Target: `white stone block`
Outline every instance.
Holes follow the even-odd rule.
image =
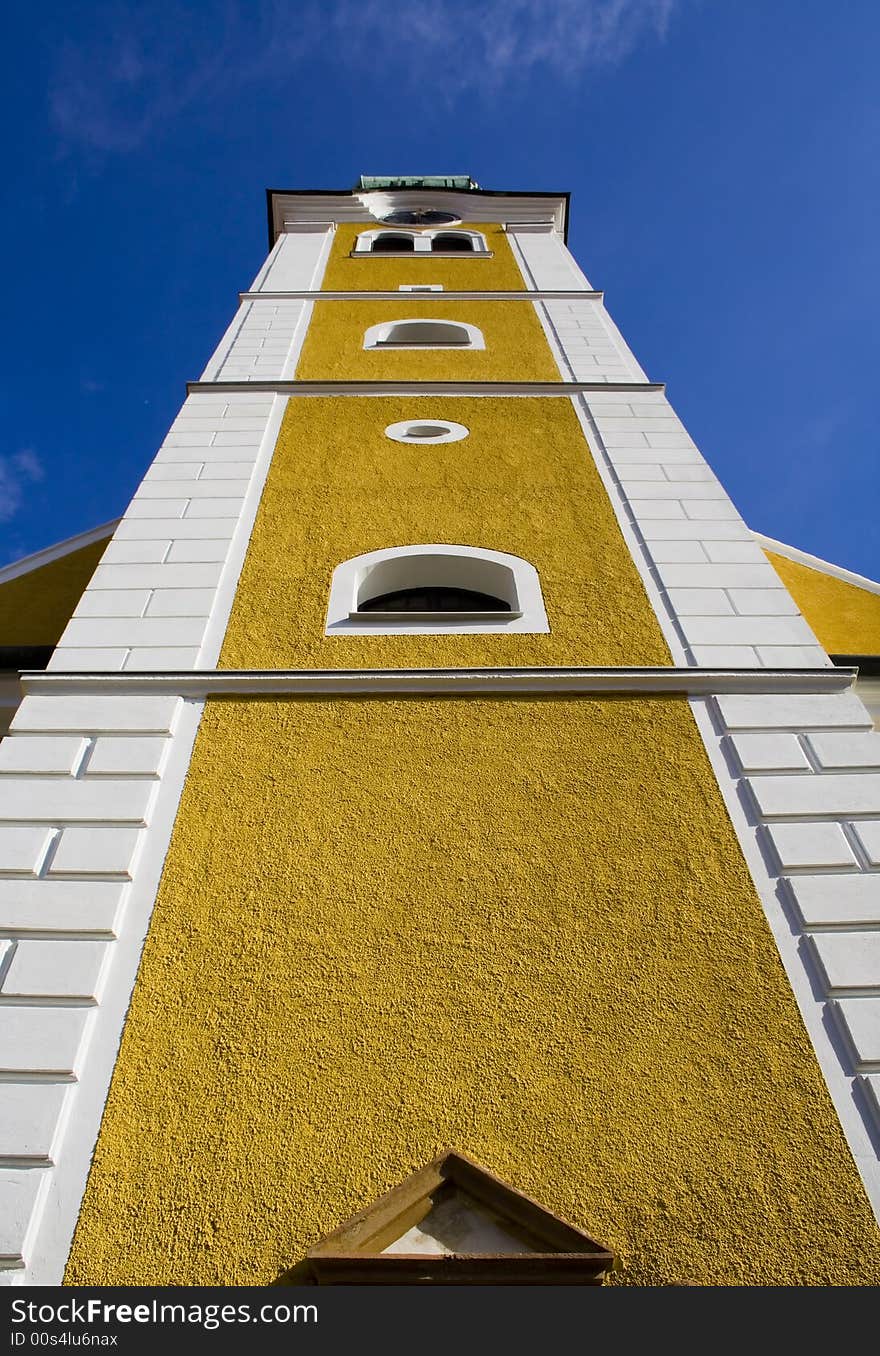
[[[220,491],[216,485],[203,480],[166,483],[160,482],[145,482],[138,492],[139,498],[160,500],[172,498],[175,494],[184,495],[192,500],[214,498]],[[233,480],[223,486],[223,494],[230,498],[242,498],[248,489],[248,480]]]
[[[654,501],[640,499],[628,501],[631,511],[638,522],[660,519],[680,519],[685,516],[683,506],[677,500],[669,501],[660,500]]]
[[[696,444],[684,430],[667,432],[660,429],[652,429],[646,431],[647,440],[650,447],[665,451],[687,449],[696,449]]]
[[[155,591],[152,596],[146,614],[147,618],[158,617],[171,617],[204,618],[208,616],[216,596],[216,590],[211,589],[193,590],[184,590],[168,589]]]
[[[721,564],[735,563],[765,566],[769,563],[760,548],[753,541],[743,540],[741,541],[711,541],[706,543],[705,549],[710,562]]]
[[[726,594],[721,590],[699,588],[697,589],[670,589],[667,595],[674,612],[680,616],[734,616],[734,610]]]
[[[153,785],[148,782],[120,780],[81,780],[39,777],[21,778],[9,776],[0,780],[0,822],[71,823],[96,821],[146,823],[153,795]]]
[[[205,464],[201,461],[192,461],[185,463],[167,463],[156,460],[150,467],[142,484],[142,488],[147,484],[157,482],[194,481],[198,479]]]
[[[254,464],[253,460],[245,461],[219,461],[206,464],[201,475],[201,482],[214,482],[218,481],[229,482],[244,482],[246,488],[249,483]],[[218,493],[228,494],[228,486],[216,487]],[[241,493],[245,490],[235,490]]]
[[[875,868],[880,867],[880,818],[873,821],[859,821],[852,826],[871,866]]]
[[[158,565],[119,565],[99,566],[90,587],[111,589],[128,587],[153,589],[160,588],[192,588],[215,587],[219,580],[221,571],[217,564],[162,564]]]
[[[24,1265],[28,1231],[47,1173],[37,1168],[27,1169],[0,1168],[0,1264],[18,1268]]]
[[[681,500],[686,515],[692,519],[715,520],[740,520],[740,515],[734,504],[728,499],[701,499],[690,493],[687,497],[683,496]]]
[[[719,565],[715,564],[664,564],[658,571],[662,582],[666,588],[704,588],[725,589],[741,587],[757,588],[774,582],[768,565],[755,566],[736,564]]]
[[[763,667],[784,669],[833,667],[823,649],[815,644],[811,646],[781,645],[758,645],[757,649],[760,661]]]
[[[807,777],[766,776],[752,782],[752,793],[762,815],[766,817],[809,816],[838,816],[852,814],[880,814],[880,774],[865,773],[857,774],[825,773]]]
[[[27,697],[18,708],[13,727],[16,733],[38,732],[127,733],[171,733],[178,710],[179,699],[174,696],[112,695],[70,695]]]
[[[75,619],[69,623],[64,637],[70,644],[96,648],[111,647],[123,644],[129,646],[168,646],[199,645],[204,631],[204,619],[199,617],[165,617]]]
[[[742,770],[746,773],[776,771],[810,771],[810,764],[796,735],[788,733],[742,733],[730,737],[730,741]]]
[[[827,991],[833,993],[862,990],[880,990],[880,932],[864,932],[854,931],[839,933],[814,933],[809,936],[808,943],[816,962]]]
[[[863,705],[851,691],[831,694],[757,694],[717,696],[714,700],[724,722],[730,730],[771,728],[798,730],[832,728],[836,727],[866,730],[872,729],[871,719]]]
[[[726,494],[708,464],[702,462],[691,465],[666,465],[665,470],[666,476],[672,484],[679,484],[684,482],[691,483],[712,482],[721,492]]]
[[[704,519],[695,520],[687,519],[680,522],[669,520],[655,522],[645,522],[641,529],[645,540],[649,542],[666,539],[692,539],[707,542],[714,540],[749,540],[751,535],[745,523],[740,520],[724,520],[708,521]]]
[[[704,545],[698,541],[681,540],[683,541],[662,541],[650,543],[650,554],[655,563],[707,563],[707,558]]]
[[[73,619],[108,618],[137,618],[143,615],[151,596],[149,590],[87,590],[76,607]]]
[[[174,542],[168,554],[168,563],[224,562],[229,550],[229,541],[226,537],[203,540],[188,540]],[[212,520],[219,523],[229,520]],[[164,593],[172,590],[163,590]]]
[[[731,589],[729,595],[738,613],[743,616],[798,616],[798,608],[790,594],[784,588]]]
[[[158,776],[170,745],[166,739],[150,737],[129,737],[103,736],[97,739],[85,770],[87,776]]]
[[[78,765],[86,745],[85,739],[76,736],[60,737],[55,736],[33,737],[20,736],[5,738],[0,745],[0,773],[9,773],[71,775]]]
[[[834,1000],[832,1009],[838,1028],[843,1036],[856,1070],[863,1071],[880,1065],[880,998],[865,997]]]
[[[167,436],[163,443],[161,448],[198,449],[209,447],[212,443],[215,434],[209,429],[197,431],[171,432]],[[194,460],[191,454],[187,459]]]
[[[130,879],[131,866],[139,841],[139,830],[132,826],[96,826],[68,827],[63,830],[49,869],[50,876],[115,876]]]
[[[786,883],[806,927],[851,927],[880,925],[880,876],[869,873],[792,876]]]
[[[639,479],[632,476],[623,477],[622,483],[628,496],[635,499],[658,500],[686,500],[690,503],[709,501],[713,503],[722,499],[727,500],[726,492],[717,481],[688,483],[680,482],[646,480],[639,475]]]
[[[659,463],[668,468],[683,466],[707,466],[696,447],[664,448],[659,449],[650,445],[647,436],[633,432],[628,434],[614,434],[602,439],[612,463],[621,468],[628,466],[635,468],[644,463],[654,464]]]
[[[240,515],[243,503],[243,499],[239,497],[219,498],[191,499],[185,515],[188,520],[197,519],[237,519]]]
[[[809,644],[813,639],[809,626],[801,617],[741,617],[737,616],[723,617],[695,616],[687,619],[685,628],[688,640],[701,644],[792,645]],[[671,566],[663,568],[688,568]]]
[[[13,932],[44,933],[80,933],[87,935],[112,937],[116,935],[117,922],[122,902],[122,886],[117,883],[69,881],[54,881],[47,879],[0,880],[0,929]]]
[[[125,668],[127,672],[174,672],[195,669],[199,654],[199,647],[174,647],[162,648],[134,647],[129,653]]]
[[[137,497],[130,504],[126,512],[125,517],[130,520],[166,519],[175,519],[182,516],[189,502],[187,498],[168,499],[156,500]]]
[[[704,645],[688,644],[695,664],[704,668],[756,668],[760,667],[755,651],[750,647],[744,646]]]
[[[102,564],[159,563],[163,561],[171,544],[171,537],[162,539],[126,540],[116,538],[109,545],[102,558]],[[85,597],[93,596],[88,591]]]
[[[4,1075],[28,1073],[54,1074],[61,1078],[74,1076],[78,1069],[77,1060],[89,1014],[88,1010],[63,1007],[16,1005],[0,1005],[0,1070]]]
[[[128,649],[110,647],[102,648],[88,648],[71,646],[61,643],[57,647],[47,668],[51,672],[79,673],[84,672],[119,672],[123,667],[128,654]]]
[[[227,426],[224,420],[224,431],[218,432],[215,437],[213,446],[217,447],[238,448],[259,447],[263,436],[263,431],[244,432],[225,431]],[[273,370],[278,366],[273,365]]]
[[[147,521],[141,522],[124,520],[117,530],[118,537],[125,542],[135,543],[160,535],[166,543],[166,548],[173,541],[230,538],[234,532],[235,524],[228,520],[181,520],[171,520]]]
[[[49,1162],[56,1130],[69,1084],[8,1083],[3,1086],[3,1096],[0,1100],[0,1158],[22,1158]]]
[[[24,825],[0,825],[0,873],[37,876],[55,831],[42,827],[35,827]]]
[[[880,732],[861,733],[829,732],[825,733],[814,733],[809,736],[809,744],[816,759],[821,767],[829,770],[855,768],[880,768]],[[0,745],[0,759],[2,759],[2,745]]]
[[[257,443],[266,427],[267,418],[257,415],[253,417],[242,417],[230,411],[224,418],[220,427],[224,435],[235,433],[257,434]],[[285,352],[290,345],[285,341],[281,341],[277,347],[280,352]]]
[[[773,824],[766,829],[782,871],[819,868],[855,868],[857,863],[851,848],[839,824],[823,821],[813,823]],[[750,785],[753,791],[756,782],[764,780],[757,777]]]
[[[96,1000],[101,971],[110,944],[102,941],[33,940],[27,939],[18,942],[2,986],[3,997],[7,999],[41,997],[75,999],[92,1002]]]

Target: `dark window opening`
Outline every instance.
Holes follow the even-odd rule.
[[[511,612],[510,604],[494,596],[462,588],[438,586],[426,586],[393,591],[358,603],[358,612]]]
[[[384,233],[375,237],[372,244],[371,253],[391,252],[395,253],[406,252],[414,252],[415,242],[411,236],[397,235]]]
[[[446,233],[435,235],[432,240],[432,251],[445,253],[452,252],[473,252],[474,248],[473,240],[469,235]]]
[[[390,224],[424,226],[449,224],[459,219],[454,214],[442,211],[430,209],[420,210],[406,210],[394,211],[381,219]]]

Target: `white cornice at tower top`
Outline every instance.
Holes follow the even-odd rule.
[[[412,208],[440,210],[451,213],[464,220],[539,225],[543,224],[564,236],[567,232],[569,194],[565,193],[530,193],[443,189],[384,190],[379,192],[319,190],[267,190],[267,201],[270,247],[281,234],[313,224],[352,222],[375,223],[379,199],[384,213]]]

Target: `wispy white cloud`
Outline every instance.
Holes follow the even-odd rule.
[[[37,455],[32,449],[27,448],[11,455],[0,455],[0,522],[8,522],[15,516],[24,503],[28,489],[45,477],[44,469]]]
[[[62,50],[48,90],[51,119],[64,147],[105,154],[124,153],[139,147],[193,106],[226,100],[259,81],[289,80],[301,59],[324,56],[349,69],[385,70],[398,87],[424,89],[426,78],[431,82],[431,98],[448,100],[467,92],[497,93],[506,83],[542,71],[559,80],[572,81],[589,69],[622,63],[643,40],[662,40],[680,0],[224,0],[218,5],[179,3],[109,10],[100,20],[100,36],[84,42],[69,41]]]

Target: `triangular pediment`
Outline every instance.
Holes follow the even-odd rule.
[[[308,1254],[309,1269],[317,1284],[601,1284],[604,1273],[613,1266],[613,1256],[602,1245],[464,1155],[450,1151],[417,1172],[320,1241]]]

